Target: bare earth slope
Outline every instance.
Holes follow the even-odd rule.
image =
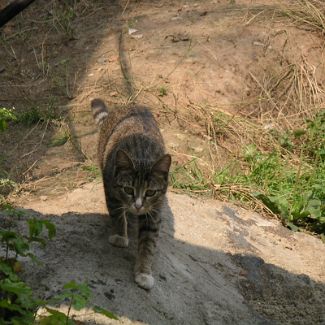
[[[135,256],[135,238],[128,249],[113,248],[108,244],[109,219],[106,215],[102,184],[93,182],[58,198],[25,202],[21,205],[34,214],[39,213],[51,219],[57,226],[57,236],[39,256],[44,263],[39,269],[26,264],[25,276],[32,286],[51,297],[68,280],[87,281],[93,290],[93,303],[111,310],[121,317],[121,323],[142,322],[148,324],[325,324],[325,246],[320,240],[302,233],[294,233],[284,228],[276,220],[267,220],[254,213],[245,211],[216,201],[205,201],[173,193],[169,194],[169,203],[165,210],[163,228],[160,235],[159,251],[154,268],[156,284],[150,293],[137,287],[133,280],[133,267]],[[93,324],[108,324],[112,322],[82,311],[79,320],[88,320]]]

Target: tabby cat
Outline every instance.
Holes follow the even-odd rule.
[[[127,216],[137,219],[138,229],[138,251],[135,268],[135,282],[144,289],[151,289],[154,284],[151,267],[158,236],[161,219],[161,211],[168,184],[168,175],[171,162],[171,156],[166,154],[163,140],[155,119],[148,108],[140,106],[127,107],[109,110],[101,99],[94,99],[91,103],[92,110],[95,121],[100,127],[98,146],[98,158],[102,173],[107,207],[112,221],[113,231],[108,240],[111,244],[118,247],[127,247],[129,242],[127,231]]]

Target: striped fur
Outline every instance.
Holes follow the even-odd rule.
[[[169,168],[171,163],[171,156],[166,154],[163,140],[157,124],[152,114],[148,108],[140,106],[124,107],[116,109],[107,110],[105,103],[99,99],[94,99],[92,105],[94,119],[100,126],[100,132],[98,144],[98,158],[103,177],[106,201],[113,227],[113,234],[109,237],[109,241],[112,245],[120,247],[127,247],[129,242],[127,232],[127,216],[137,220],[138,228],[138,254],[135,267],[135,280],[140,287],[150,289],[154,283],[151,268],[158,237],[161,220],[161,211],[167,189]]]
[[[108,115],[108,111],[106,106],[103,101],[102,101],[98,99],[95,99],[91,101],[91,105],[93,116],[95,120],[96,124],[100,126],[107,117]]]

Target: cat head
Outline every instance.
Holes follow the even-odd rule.
[[[171,162],[171,156],[167,153],[154,162],[150,161],[133,161],[126,152],[122,150],[117,150],[115,158],[115,165],[114,182],[115,194],[123,203],[124,208],[129,212],[135,215],[139,215],[149,213],[154,210],[162,201],[167,189],[168,183],[168,175]]]

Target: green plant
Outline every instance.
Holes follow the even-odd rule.
[[[100,177],[101,176],[101,172],[98,166],[92,165],[83,165],[85,166],[81,166],[83,167],[81,168],[89,174],[89,178],[91,179],[95,179]]]
[[[16,274],[21,268],[18,258],[20,256],[27,256],[36,261],[36,258],[31,251],[31,243],[39,243],[44,246],[46,242],[45,238],[42,236],[43,228],[47,228],[48,238],[51,239],[55,234],[55,225],[46,220],[40,220],[33,218],[28,220],[29,235],[24,235],[13,229],[15,219],[21,217],[24,213],[7,204],[3,209],[8,218],[8,229],[0,228],[0,242],[4,249],[4,256],[0,257],[0,318],[0,324],[32,324],[35,317],[35,313],[39,305],[42,304],[41,300],[34,298],[32,291]]]
[[[317,114],[314,118],[307,121],[306,131],[302,135],[301,132],[304,130],[300,130],[300,132],[303,143],[301,144],[306,153],[310,159],[316,159],[316,163],[325,161],[325,109]],[[295,135],[297,138],[297,130]]]
[[[165,87],[161,86],[159,89],[159,96],[162,97],[167,95],[167,89]]]
[[[321,163],[313,167],[308,166],[304,161],[300,161],[299,166],[294,167],[277,152],[267,153],[263,154],[253,146],[248,146],[245,151],[244,155],[247,165],[245,170],[238,170],[232,173],[227,168],[218,173],[214,178],[214,182],[221,185],[221,187],[227,188],[230,194],[231,188],[230,184],[248,188],[251,195],[262,202],[266,207],[274,213],[279,214],[287,225],[293,229],[302,226],[320,233],[325,233],[325,164]],[[237,193],[241,200],[247,200],[252,198]]]
[[[30,126],[37,123],[41,121],[50,121],[56,119],[57,117],[51,107],[47,110],[42,111],[39,107],[33,107],[31,108],[26,110],[18,115],[16,121],[23,124],[27,126]]]
[[[70,319],[71,309],[73,308],[78,311],[84,308],[88,305],[91,293],[89,287],[83,283],[79,284],[74,281],[70,281],[70,282],[64,285],[62,293],[55,297],[51,299],[50,303],[58,303],[63,302],[68,305],[68,310],[66,314],[61,312],[57,310],[46,306],[45,309],[48,313],[48,315],[40,317],[39,325],[64,324],[75,324],[74,320]],[[96,306],[92,309],[96,312],[104,315],[109,318],[117,320],[118,318],[112,313],[100,307]]]
[[[13,181],[7,178],[2,178],[0,173],[0,195],[6,195],[12,191],[16,186],[16,183]]]
[[[64,133],[59,134],[52,138],[52,139],[49,144],[50,147],[62,146],[63,145],[69,140],[70,136],[67,132],[62,132]]]
[[[22,281],[19,278],[16,274],[17,266],[14,264],[0,259],[0,324],[29,325],[34,322],[34,311],[36,311],[40,303],[41,302],[33,297],[32,290]]]
[[[197,192],[210,193],[221,199],[235,200],[246,206],[279,215],[287,226],[295,230],[303,227],[321,234],[325,234],[325,110],[322,110],[311,119],[307,120],[298,130],[288,130],[283,132],[271,130],[268,136],[269,141],[263,150],[255,144],[246,145],[240,153],[222,169],[216,172],[210,173],[204,171],[197,161],[193,160],[183,165],[174,167],[171,176],[171,184],[175,188]],[[221,114],[215,116],[218,125],[214,128],[214,135],[230,134],[227,130],[233,128],[231,119],[226,120]]]
[[[48,239],[52,239],[56,233],[56,229],[54,224],[47,220],[41,220],[34,218],[28,219],[28,235],[23,235],[14,228],[15,220],[21,218],[25,213],[12,207],[11,205],[5,203],[1,206],[6,217],[5,221],[6,227],[0,228],[0,242],[4,249],[4,256],[0,256],[0,324],[21,325],[39,324],[48,325],[75,324],[74,320],[70,318],[71,307],[77,310],[83,309],[89,302],[90,296],[90,290],[86,284],[78,284],[72,281],[65,285],[61,294],[49,300],[41,300],[34,296],[32,290],[26,283],[21,280],[17,274],[22,267],[18,259],[19,256],[29,256],[34,261],[38,261],[31,250],[33,243],[37,243],[44,247],[46,243],[46,239],[42,234],[44,229],[46,229]],[[68,303],[69,308],[67,314],[61,312],[48,306],[50,304]],[[101,307],[95,306],[94,311],[113,319],[118,319],[115,315]],[[42,315],[37,318],[37,312],[42,307],[47,311],[47,315]]]
[[[59,4],[54,6],[53,11],[53,24],[57,31],[62,32],[70,39],[74,39],[74,32],[72,24],[74,19],[76,18],[76,13],[73,7],[68,4],[63,2],[63,4]]]
[[[38,108],[34,107],[32,107],[32,108],[28,110],[21,113],[18,117],[18,122],[19,122],[27,126],[30,126],[37,123],[38,122],[43,120],[42,116]]]
[[[50,315],[45,317],[45,324],[48,324],[48,321],[56,320],[57,322],[69,324],[75,324],[71,319],[70,321],[70,316],[71,308],[78,310],[80,310],[86,306],[90,297],[90,291],[89,287],[85,284],[77,284],[74,280],[64,285],[63,292],[58,296],[51,300],[57,302],[64,302],[68,304],[68,310],[67,314],[58,311],[51,308],[47,307],[46,308]],[[42,319],[40,324],[43,324]]]
[[[17,118],[12,109],[9,109],[1,107],[0,110],[0,131],[4,131],[8,126],[8,122],[11,121],[16,121],[17,119]]]
[[[170,179],[173,187],[179,189],[201,192],[209,191],[209,183],[197,163],[195,159],[192,160],[183,165],[176,166],[172,171]]]

